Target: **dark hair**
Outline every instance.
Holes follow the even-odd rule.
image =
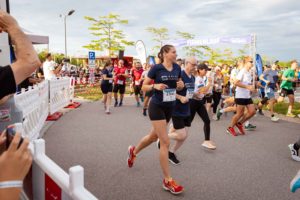
[[[164,53],[168,53],[172,47],[173,48],[175,47],[172,45],[165,45],[163,46],[162,46],[159,53],[158,54],[158,58],[159,58],[161,63],[165,62],[164,61],[163,55]]]
[[[207,65],[203,63],[202,63],[197,66],[197,70],[201,70],[205,69],[207,72],[208,70],[209,69]]]
[[[46,59],[48,59],[51,55],[51,53],[47,53],[46,55]]]
[[[111,66],[111,60],[109,60],[105,62],[104,68]]]

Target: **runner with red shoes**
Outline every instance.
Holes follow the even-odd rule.
[[[136,62],[136,65],[134,69],[133,68],[131,73],[132,79],[132,83],[134,90],[135,97],[137,105],[137,107],[140,107],[141,104],[139,98],[141,99],[141,103],[142,102],[144,101],[143,94],[141,90],[142,86],[142,77],[143,71],[144,71],[140,62]]]
[[[119,60],[118,65],[114,70],[114,75],[115,79],[114,82],[114,87],[113,89],[115,102],[114,107],[121,106],[123,105],[123,100],[125,92],[126,86],[126,79],[128,76],[128,71],[126,67],[124,66],[124,62],[123,60]],[[120,101],[118,104],[118,92],[120,95]]]
[[[142,89],[145,92],[150,91],[154,88],[154,94],[150,102],[149,109],[149,116],[152,123],[152,127],[150,133],[143,138],[141,140],[137,146],[129,146],[127,163],[129,168],[133,167],[136,157],[140,152],[158,139],[160,140],[160,154],[159,152],[160,163],[164,177],[163,182],[163,188],[173,194],[179,194],[183,192],[183,187],[175,182],[176,181],[171,178],[169,166],[168,155],[170,142],[167,131],[167,126],[172,116],[172,114],[176,101],[176,90],[180,91],[184,88],[184,84],[181,80],[181,67],[175,64],[177,55],[175,47],[171,45],[164,45],[161,49],[158,55],[162,64],[158,64],[151,68],[143,84]],[[152,80],[155,80],[154,84],[150,84]]]
[[[252,58],[248,56],[244,58],[244,66],[239,72],[236,77],[236,79],[234,83],[236,87],[235,96],[236,109],[236,113],[232,118],[231,123],[227,129],[227,132],[233,136],[237,136],[238,135],[235,130],[234,128],[235,126],[239,129],[239,134],[244,135],[245,135],[244,127],[243,124],[249,119],[254,116],[256,112],[254,104],[251,98],[251,92],[255,92],[255,86],[253,86],[253,79],[252,75],[251,70],[253,66],[253,62]],[[248,111],[246,115],[245,114],[245,107]]]

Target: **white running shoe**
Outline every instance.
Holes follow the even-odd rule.
[[[213,120],[217,121],[218,119],[216,114],[215,113],[212,117]]]
[[[273,116],[272,118],[271,116],[271,121],[276,122],[280,121],[279,120],[279,118],[275,116]]]
[[[300,158],[298,154],[298,151],[294,149],[294,144],[292,144],[288,145],[288,146],[291,152],[292,159],[298,162],[300,162]]]

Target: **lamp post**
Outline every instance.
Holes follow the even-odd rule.
[[[59,14],[61,15],[59,16],[64,18],[64,25],[65,39],[65,56],[67,59],[67,36],[66,23],[66,19],[67,17],[72,15],[75,11],[76,10],[71,9],[73,10],[71,10],[66,14]]]

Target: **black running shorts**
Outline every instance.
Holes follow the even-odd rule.
[[[235,102],[238,106],[239,105],[245,106],[253,104],[253,102],[251,98],[247,99],[237,98],[235,98]]]
[[[289,96],[290,95],[294,95],[294,91],[292,90],[290,90],[282,88],[280,92],[280,96],[283,97]]]
[[[125,92],[125,87],[127,86],[123,85],[115,84],[113,90],[114,93],[118,93],[119,91],[120,94],[124,94]]]
[[[164,106],[158,105],[150,101],[149,107],[148,109],[149,117],[151,121],[163,120],[167,120],[165,121],[169,122],[172,116],[172,113],[174,108],[173,106],[167,107],[169,106]]]
[[[113,91],[113,88],[112,84],[101,84],[101,90],[103,94],[106,94]]]
[[[172,120],[174,129],[178,130],[181,129],[185,128],[186,127],[190,127],[191,125],[191,120],[190,116],[186,117],[174,116],[172,116]]]

